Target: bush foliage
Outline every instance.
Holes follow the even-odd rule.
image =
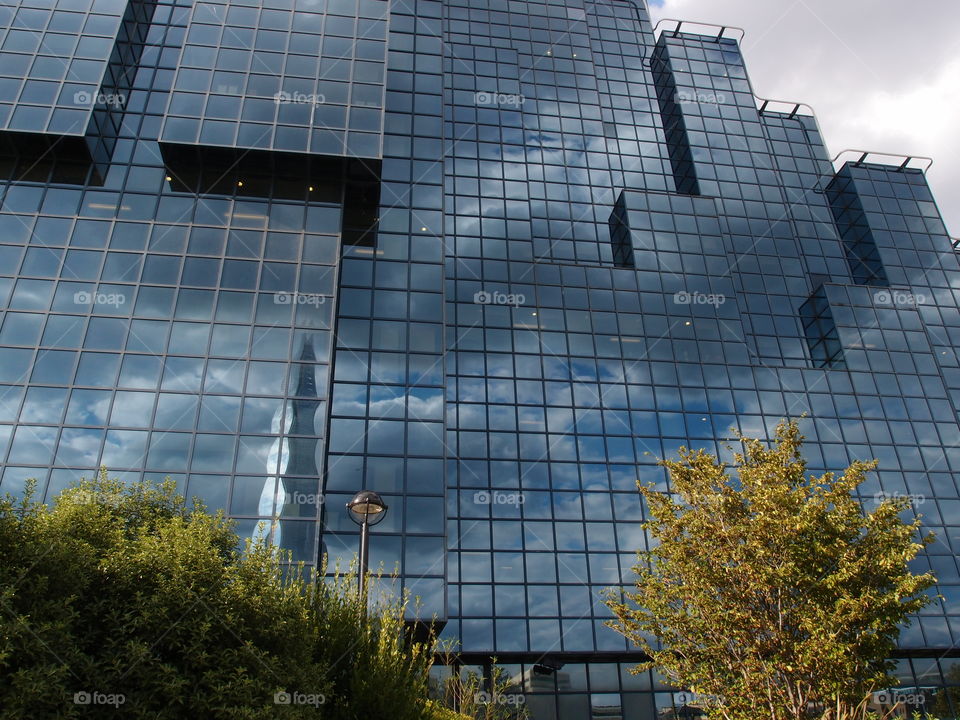
[[[98,478],[63,492],[50,508],[30,496],[0,502],[0,718],[68,718],[116,716],[153,719],[318,717],[332,719],[381,718],[420,720],[431,715],[426,703],[431,647],[405,641],[402,604],[383,605],[366,614],[349,575],[314,584],[297,568],[284,567],[275,549],[254,545],[241,552],[230,522],[184,501],[172,483],[124,485],[101,472]]]

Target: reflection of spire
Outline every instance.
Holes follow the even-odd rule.
[[[318,442],[314,420],[319,404],[315,377],[316,359],[313,335],[308,333],[304,337],[298,360],[298,377],[293,399],[288,400],[281,427],[281,415],[278,411],[273,430],[279,436],[270,454],[271,472],[279,473],[279,484],[276,475],[267,477],[261,499],[261,514],[268,514],[274,517],[316,517],[319,509],[319,474],[315,457]],[[313,535],[317,530],[311,522],[283,523],[274,530],[273,544],[291,549],[311,546],[309,535]]]
[[[288,441],[288,462],[285,474],[318,476],[315,455],[317,440],[315,433],[314,416],[319,404],[315,376],[315,354],[312,333],[305,337],[299,360],[298,380],[295,392],[296,397],[291,401],[292,415],[289,428],[286,432],[289,436]]]

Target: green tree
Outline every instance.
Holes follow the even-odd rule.
[[[931,574],[913,575],[907,565],[933,537],[920,537],[920,519],[905,524],[899,516],[909,508],[909,499],[886,500],[867,514],[854,494],[876,463],[854,462],[841,476],[809,477],[800,450],[803,438],[795,422],[782,422],[772,446],[740,437],[744,452],[735,454],[734,469],[705,452],[681,448],[679,461],[661,461],[670,473],[670,493],[659,492],[652,486],[640,486],[648,513],[644,526],[650,539],[649,550],[638,552],[636,592],[608,591],[607,603],[617,618],[607,623],[643,649],[650,660],[635,670],[657,668],[673,685],[691,690],[709,717],[727,720],[825,718],[841,720],[864,716],[871,691],[896,684],[888,661],[901,624],[930,601],[923,592],[935,582]]]
[[[28,497],[0,500],[0,718],[100,718],[112,712],[130,718],[254,718],[313,717],[334,719],[385,718],[420,720],[425,717],[431,647],[404,641],[403,606],[397,603],[366,613],[349,576],[313,584],[297,566],[285,568],[275,548],[249,545],[243,552],[229,522],[184,501],[172,483],[127,485],[108,479],[104,470],[97,479],[62,493],[51,508]]]

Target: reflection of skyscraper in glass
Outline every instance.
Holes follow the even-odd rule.
[[[261,513],[272,517],[275,524],[271,540],[280,547],[293,552],[295,557],[312,547],[316,531],[313,521],[316,517],[320,506],[319,475],[316,458],[318,440],[315,425],[315,415],[320,405],[317,393],[314,339],[311,333],[304,333],[298,355],[294,397],[287,401],[286,411],[278,409],[274,424],[279,426],[281,415],[283,421],[277,432],[281,434],[269,456],[270,469],[276,468],[277,476],[267,476],[261,498]],[[309,518],[310,522],[289,521],[289,518]]]
[[[296,485],[316,493],[318,470],[316,460],[317,439],[315,428],[315,414],[319,406],[315,376],[315,364],[316,360],[313,335],[305,332],[300,350],[294,399],[290,401],[291,411],[289,421],[289,428],[285,428],[287,435],[287,462],[285,470],[281,469],[287,475],[282,481],[290,491],[302,475],[311,478],[306,485]]]

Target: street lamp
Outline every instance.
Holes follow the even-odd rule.
[[[388,507],[376,492],[364,490],[357,493],[346,505],[351,519],[361,526],[359,570],[359,590],[365,606],[366,592],[366,580],[369,550],[369,527],[382,521],[385,516]]]

